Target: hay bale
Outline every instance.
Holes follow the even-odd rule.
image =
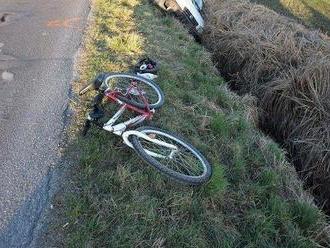
[[[249,92],[258,90],[260,85],[268,82],[277,77],[284,71],[291,69],[292,67],[297,68],[306,63],[306,58],[317,53],[330,52],[329,42],[326,42],[326,37],[317,31],[309,31],[303,26],[288,18],[284,17],[265,7],[260,5],[252,4],[248,1],[240,0],[228,1],[208,0],[206,6],[206,27],[202,39],[207,48],[212,51],[214,60],[223,76],[227,79],[232,80],[232,88],[243,94]]]

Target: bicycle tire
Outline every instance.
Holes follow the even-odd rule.
[[[182,146],[191,152],[202,163],[203,167],[203,173],[198,176],[193,176],[185,174],[181,172],[176,171],[166,166],[150,155],[148,154],[146,150],[141,143],[139,138],[135,135],[132,135],[130,140],[135,150],[140,157],[149,164],[167,176],[179,182],[191,185],[199,185],[204,183],[208,181],[212,174],[212,169],[210,165],[203,155],[194,147],[192,145],[176,134],[153,127],[148,127],[144,126],[136,129],[136,130],[145,134],[155,134],[164,136],[174,141]]]
[[[107,82],[112,79],[117,79],[121,78],[137,80],[139,81],[139,86],[147,85],[148,86],[157,94],[157,98],[156,102],[149,103],[149,108],[154,109],[159,109],[164,103],[164,94],[158,85],[153,81],[137,75],[128,73],[112,73],[107,76],[105,80]],[[124,96],[118,95],[117,98],[126,103],[134,106],[141,109],[143,109],[147,106],[143,103],[141,103],[131,100]]]

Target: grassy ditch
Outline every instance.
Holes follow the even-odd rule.
[[[312,31],[290,19],[286,18],[263,6],[254,4],[244,0],[226,1],[209,0],[207,11],[207,27],[204,36],[204,44],[212,51],[213,59],[224,76],[231,81],[232,88],[241,94],[250,93],[258,98],[260,126],[286,147],[296,167],[316,197],[319,206],[324,206],[325,211],[330,211],[329,191],[330,137],[329,121],[330,103],[330,41],[328,37],[317,31]]]
[[[257,3],[262,4],[276,11],[277,12],[294,18],[313,28],[318,28],[330,35],[330,2],[327,0],[251,0]]]
[[[88,31],[80,65],[81,80],[75,83],[76,90],[101,71],[126,71],[141,55],[149,55],[160,62],[159,84],[165,93],[165,105],[155,116],[153,123],[165,129],[175,131],[186,137],[203,152],[213,166],[214,173],[210,182],[202,187],[188,187],[169,180],[141,161],[133,151],[122,145],[121,139],[94,128],[85,138],[79,137],[78,132],[82,125],[91,94],[73,103],[76,114],[70,134],[71,139],[66,153],[77,162],[73,169],[68,192],[56,196],[54,200],[54,211],[57,221],[49,227],[48,239],[59,235],[61,240],[56,240],[56,246],[73,247],[317,247],[328,244],[325,216],[314,206],[310,197],[305,194],[293,168],[286,160],[284,153],[276,144],[257,130],[254,125],[256,116],[252,98],[246,97],[242,98],[229,91],[213,66],[209,54],[189,36],[183,26],[172,17],[165,14],[146,1],[134,0],[93,0],[93,18]]]

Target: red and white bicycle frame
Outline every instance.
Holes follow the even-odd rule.
[[[135,135],[141,138],[154,143],[158,145],[163,146],[170,149],[171,151],[169,155],[165,156],[145,149],[146,152],[151,156],[161,158],[172,158],[178,149],[178,147],[174,145],[165,142],[149,136],[141,132],[134,130],[130,130],[126,131],[127,128],[134,126],[142,122],[147,119],[148,120],[152,119],[155,109],[150,109],[148,103],[144,96],[140,94],[144,101],[146,105],[146,109],[141,109],[134,106],[130,104],[124,102],[117,98],[118,94],[122,94],[119,92],[110,90],[105,92],[105,97],[106,95],[108,101],[116,103],[120,105],[119,110],[103,125],[103,129],[110,132],[122,137],[125,144],[133,149],[133,146],[129,140],[129,135]],[[137,116],[126,121],[121,123],[115,124],[118,119],[122,116],[126,109],[134,112],[139,114]],[[134,86],[127,90],[127,94],[132,90]]]

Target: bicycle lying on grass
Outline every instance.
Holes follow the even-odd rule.
[[[152,127],[140,127],[136,129],[130,129],[147,119],[151,119],[156,109],[158,109],[164,104],[164,95],[159,86],[152,81],[144,77],[133,74],[117,73],[103,73],[96,78],[93,83],[82,89],[79,93],[81,95],[92,89],[98,91],[97,95],[94,99],[92,104],[93,110],[88,114],[83,133],[85,136],[92,123],[98,127],[122,137],[125,144],[134,149],[137,154],[145,161],[169,177],[183,183],[194,185],[198,185],[207,181],[211,175],[211,166],[200,152],[190,144],[173,133]],[[106,100],[104,104],[118,103],[120,107],[118,111],[105,123],[99,121],[105,116],[104,109],[101,105],[105,97]],[[126,110],[133,111],[137,116],[121,123],[115,124]]]

